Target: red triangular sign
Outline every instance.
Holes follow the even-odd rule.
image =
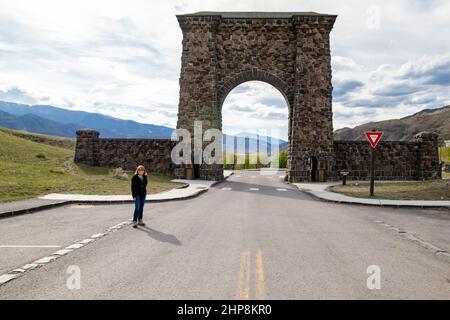
[[[366,137],[370,143],[372,148],[376,148],[377,145],[381,139],[383,132],[379,131],[380,132],[374,131],[370,131],[372,132],[365,132],[365,135]]]

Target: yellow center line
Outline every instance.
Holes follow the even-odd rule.
[[[259,249],[256,256],[256,278],[257,282],[256,287],[256,298],[259,299],[265,299],[266,295],[265,286],[265,278],[264,274],[263,257],[262,251]]]
[[[239,276],[238,289],[238,293],[237,295],[239,299],[248,300],[250,297],[250,276],[251,258],[251,254],[250,250],[248,250],[243,253],[242,252],[241,261]]]

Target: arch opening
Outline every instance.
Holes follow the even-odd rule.
[[[278,88],[264,81],[256,80],[241,82],[230,90],[220,106],[221,121],[223,135],[224,169],[255,169],[269,167],[283,169],[287,168],[290,115],[289,114],[289,102],[286,97]]]

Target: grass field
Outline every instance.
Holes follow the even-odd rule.
[[[379,199],[417,200],[450,200],[450,180],[434,180],[432,181],[422,181],[391,183],[379,183],[375,182],[375,196],[372,198]],[[341,185],[332,187],[330,191],[341,193],[349,196],[361,198],[371,198],[369,194],[369,183],[363,183],[356,185],[351,183],[344,186]]]
[[[439,148],[439,153],[441,160],[447,163],[450,163],[450,147],[446,147],[444,146]]]
[[[117,194],[130,194],[130,186],[131,172],[125,172],[103,168],[78,165],[73,162],[74,154],[74,140],[70,139],[40,135],[5,129],[0,129],[0,202],[11,201],[31,198],[51,193],[69,193],[110,195]],[[148,190],[151,194],[181,186],[170,181],[174,177],[150,173]]]
[[[224,170],[243,170],[265,168],[269,168],[269,159],[267,155],[261,153],[259,156],[257,153],[243,154],[245,153],[240,154],[223,152]],[[280,150],[278,157],[278,164],[272,164],[278,166],[278,168],[287,168],[287,150]]]
[[[11,135],[29,140],[36,142],[47,144],[53,146],[61,147],[67,149],[75,149],[76,139],[67,138],[63,137],[52,136],[34,133],[31,133],[26,131],[14,130],[0,127],[0,132],[6,133]]]
[[[447,168],[450,166],[450,147],[447,147],[443,146],[445,147],[440,147],[439,152],[440,157],[441,159],[444,163]],[[445,179],[450,179],[450,172],[445,172],[445,170],[442,174],[442,178]]]
[[[375,182],[375,196],[372,198],[379,199],[418,200],[450,200],[450,173],[442,172],[442,180],[389,183],[379,183]],[[349,196],[361,198],[371,198],[369,192],[369,183],[363,183],[356,185],[350,182],[345,186],[340,185],[330,188],[331,191],[344,194]],[[439,153],[441,160],[450,164],[450,148],[446,147],[441,147]]]

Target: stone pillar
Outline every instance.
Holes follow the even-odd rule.
[[[194,135],[194,121],[201,121],[202,125],[203,133],[210,128],[215,128],[221,131],[221,114],[218,106],[217,91],[218,83],[217,76],[218,60],[217,62],[216,43],[217,29],[220,22],[220,16],[183,16],[181,15],[177,17],[183,33],[183,40],[182,44],[183,48],[181,61],[180,88],[179,108],[177,128],[190,130],[193,141]],[[211,180],[219,180],[223,179],[223,165],[219,164],[207,165],[202,163],[200,170],[200,179]],[[180,166],[175,171],[177,176],[181,178],[185,178],[186,174],[185,166]],[[204,147],[209,143],[204,143]],[[192,145],[192,153],[194,149]]]
[[[439,152],[439,138],[438,134],[427,132],[421,132],[415,135],[414,139],[417,143],[417,180],[439,179],[442,177],[442,173],[440,165]]]
[[[332,100],[330,33],[335,21],[336,16],[293,16],[293,25],[296,38],[296,51],[295,74],[293,90],[294,97],[293,101],[290,134],[288,181],[293,182],[310,180],[310,173],[308,165],[311,156],[315,156],[325,167],[327,179],[331,179],[336,175],[333,169],[335,159],[333,145]]]
[[[74,158],[75,163],[79,163],[88,165],[93,166],[98,166],[97,153],[100,133],[97,131],[89,129],[83,129],[76,132],[77,136],[75,154],[75,160]]]

